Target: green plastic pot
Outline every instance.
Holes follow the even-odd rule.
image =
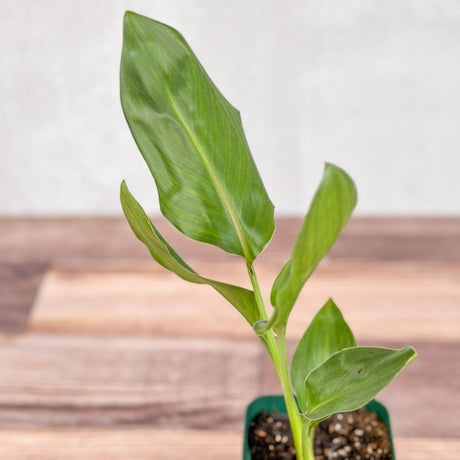
[[[251,460],[251,454],[247,440],[248,439],[249,425],[252,419],[260,413],[263,412],[276,412],[286,414],[286,407],[284,397],[280,395],[269,395],[260,397],[251,402],[248,407],[246,413],[243,446],[243,460]],[[382,404],[375,400],[373,400],[364,407],[370,411],[375,412],[386,425],[390,441],[392,456],[393,460],[396,460],[389,416],[387,409]]]

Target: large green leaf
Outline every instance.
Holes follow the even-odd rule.
[[[291,258],[281,270],[272,287],[271,298],[272,305],[276,308],[276,325],[285,325],[290,312],[303,286],[318,264],[329,251],[346,225],[356,204],[357,194],[353,181],[343,169],[326,162],[322,180],[317,190],[305,219],[294,247]]]
[[[319,367],[310,373],[305,382],[307,398],[307,405],[304,415],[311,420],[320,420],[334,413],[350,411],[357,409],[365,404],[375,397],[377,393],[390,383],[401,370],[416,358],[416,351],[410,346],[398,350],[370,347],[359,347],[347,348],[337,352]]]
[[[154,259],[161,265],[167,269],[175,273],[183,279],[196,284],[207,284],[211,286],[216,290],[234,306],[245,318],[251,326],[259,319],[259,315],[255,298],[253,291],[240,287],[220,282],[200,276],[190,266],[186,264],[167,242],[163,238],[153,225],[141,206],[132,195],[124,181],[121,185],[120,196],[123,210],[131,228],[138,239],[146,245]]]
[[[316,315],[298,344],[292,359],[291,370],[291,381],[296,393],[301,410],[306,407],[307,398],[305,384],[306,377],[315,369],[325,362],[332,354],[345,348],[357,346],[354,337],[349,327],[345,321],[339,309],[330,298]]]
[[[274,229],[273,206],[267,194],[249,150],[238,111],[230,105],[212,82],[184,39],[177,31],[163,24],[128,11],[125,16],[121,70],[121,97],[124,113],[135,140],[155,180],[158,189],[161,209],[166,218],[182,232],[191,238],[216,245],[228,252],[244,256],[250,264],[269,242]]]

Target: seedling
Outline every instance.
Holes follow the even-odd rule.
[[[128,11],[124,20],[124,37],[121,67],[121,100],[125,116],[134,138],[156,182],[162,214],[183,234],[198,241],[215,245],[244,259],[252,290],[201,276],[187,264],[163,238],[123,182],[121,186],[121,203],[128,222],[137,238],[146,245],[152,256],[158,263],[187,281],[212,286],[238,310],[262,341],[278,374],[285,399],[298,460],[312,460],[314,428],[320,421],[335,413],[354,410],[367,403],[417,356],[413,348],[392,349],[358,346],[338,307],[329,299],[316,315],[298,344],[289,367],[286,351],[286,329],[290,313],[303,286],[333,245],[348,222],[357,200],[356,186],[344,170],[328,163],[305,218],[289,260],[281,270],[272,287],[270,314],[264,304],[253,263],[269,242],[274,230],[274,207],[268,196],[251,155],[244,133],[239,113],[216,88],[184,39],[177,31],[163,24]]]

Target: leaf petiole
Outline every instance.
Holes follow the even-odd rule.
[[[302,417],[302,442],[303,460],[315,460],[314,449],[314,441],[315,423],[310,421],[304,417]]]
[[[278,331],[278,344],[280,367],[279,377],[281,384],[285,400],[296,452],[296,456],[297,460],[308,460],[310,457],[304,457],[303,453],[302,432],[302,421],[296,400],[293,393],[288,369],[286,348],[285,327]]]
[[[260,318],[258,322],[267,321],[268,317],[263,299],[257,277],[254,267],[249,262],[247,265],[248,272],[251,282]],[[279,355],[275,337],[273,331],[269,330],[259,335],[271,358],[279,376],[280,370]]]

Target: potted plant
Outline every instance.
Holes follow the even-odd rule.
[[[314,459],[314,428],[333,414],[356,410],[367,403],[417,356],[413,348],[392,349],[358,346],[338,307],[329,298],[316,315],[298,344],[290,364],[286,352],[286,328],[290,313],[301,290],[315,268],[328,252],[346,225],[356,204],[357,194],[353,181],[341,168],[328,163],[305,218],[291,255],[275,280],[271,292],[271,312],[266,310],[253,263],[269,242],[274,230],[274,209],[250,153],[238,111],[226,100],[213,83],[182,36],[171,27],[128,11],[125,15],[121,69],[121,100],[125,116],[133,136],[156,182],[162,214],[183,234],[195,240],[217,246],[227,252],[243,258],[252,287],[248,289],[201,276],[182,259],[156,229],[125,183],[121,183],[121,203],[127,219],[137,238],[145,244],[155,260],[188,282],[211,285],[238,310],[264,345],[279,378],[298,460]]]

